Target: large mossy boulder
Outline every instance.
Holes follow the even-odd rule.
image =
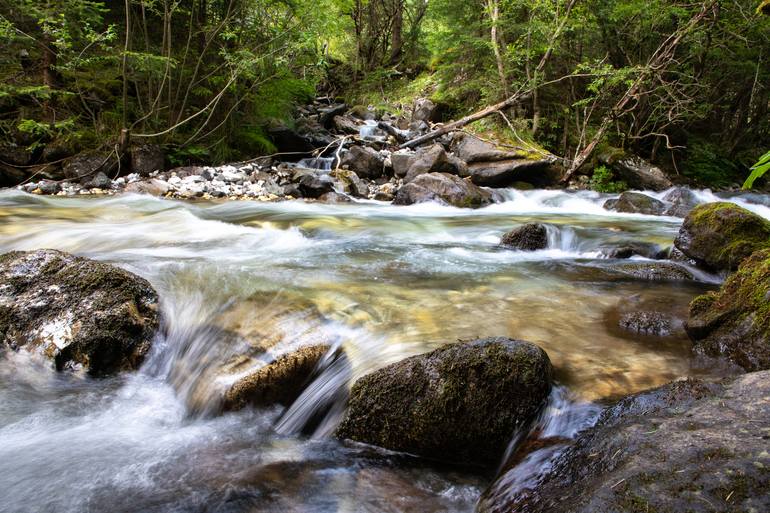
[[[757,512],[770,510],[770,457],[768,453],[767,428],[770,423],[770,371],[745,375],[727,384],[709,384],[698,381],[678,381],[653,390],[630,396],[604,411],[596,425],[582,433],[549,464],[542,466],[544,475],[533,475],[532,469],[514,468],[499,478],[482,497],[477,513],[539,513],[568,512],[572,513],[715,512]],[[538,454],[532,454],[529,461],[538,461]],[[512,488],[512,482],[529,484]]]
[[[444,173],[426,173],[418,176],[412,181],[399,189],[394,200],[393,205],[410,205],[425,202],[432,202],[464,208],[476,208],[485,206],[494,203],[493,194],[457,176]]]
[[[148,351],[158,324],[158,295],[146,280],[114,266],[53,250],[40,250],[29,252],[11,252],[0,256],[0,338],[5,346],[13,350],[26,350],[39,352],[51,358],[58,370],[82,368],[92,375],[104,375],[118,371],[137,368]]]
[[[552,369],[548,356],[542,349],[531,343],[504,338],[490,338],[444,346],[432,352],[403,360],[359,379],[352,388],[347,413],[336,433],[338,437],[445,461],[470,464],[493,465],[499,462],[515,433],[526,426],[539,412],[550,392]]]
[[[530,223],[521,226],[504,234],[500,244],[503,247],[525,251],[534,251],[548,248],[548,231],[545,225],[538,223]]]
[[[691,304],[686,329],[688,334],[693,341],[696,350],[711,356],[723,356],[749,371],[770,369],[770,248],[755,253],[741,264],[737,272],[733,273],[717,292],[711,292],[696,298]]]
[[[686,218],[674,243],[676,248],[703,267],[713,271],[729,271],[737,269],[741,262],[755,251],[770,247],[770,222],[756,214],[734,204],[725,202],[719,202],[701,205],[692,210]]]

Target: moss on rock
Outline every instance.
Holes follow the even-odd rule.
[[[686,218],[674,243],[677,248],[687,256],[708,269],[719,271],[737,269],[741,262],[754,252],[761,249],[770,248],[770,222],[751,212],[734,204],[725,202],[718,202],[701,205],[692,210]]]
[[[691,303],[689,317],[686,327],[688,334],[694,342],[696,350],[712,356],[724,356],[749,371],[764,369],[770,369],[770,248],[756,252],[743,262],[737,272],[731,275],[718,292],[712,292],[698,297]]]
[[[492,465],[499,461],[515,432],[533,419],[545,402],[550,390],[552,369],[547,355],[542,349],[531,343],[504,338],[491,338],[444,346],[430,353],[413,357],[391,365],[358,380],[352,389],[347,414],[336,432],[339,437],[452,462]]]

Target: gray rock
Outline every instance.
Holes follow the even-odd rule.
[[[550,391],[552,369],[547,354],[535,344],[504,338],[491,338],[444,346],[430,353],[416,356],[388,366],[358,380],[352,388],[347,412],[336,433],[339,437],[446,461],[487,465],[496,465],[515,432],[527,425],[537,414],[544,404]]]
[[[633,192],[623,192],[618,199],[611,199],[606,201],[603,206],[605,209],[625,213],[633,213],[651,215],[663,215],[666,211],[666,204],[661,201],[641,193]]]
[[[413,181],[417,176],[428,173],[447,173],[457,175],[465,175],[466,167],[462,161],[446,152],[442,145],[436,144],[429,147],[419,149],[411,160],[404,181],[406,183]]]
[[[302,196],[308,198],[318,198],[327,193],[334,191],[334,183],[331,177],[325,174],[317,173],[306,173],[299,179],[298,186]]]
[[[672,262],[643,262],[625,263],[612,266],[611,269],[620,273],[636,279],[651,281],[690,281],[695,279],[694,275],[685,267]]]
[[[608,258],[621,259],[627,259],[633,256],[640,256],[652,259],[660,259],[665,258],[666,254],[665,250],[661,248],[658,244],[641,241],[625,240],[612,244],[600,245],[599,250],[602,255]]]
[[[112,186],[112,181],[107,175],[102,172],[97,172],[93,177],[83,183],[83,187],[89,189],[108,189]]]
[[[374,179],[383,175],[384,171],[384,159],[378,152],[371,148],[364,146],[354,145],[346,152],[341,157],[340,165],[354,171],[359,177],[369,179]]]
[[[39,250],[32,252],[12,252],[0,256],[0,336],[3,344],[13,350],[27,350],[40,353],[52,359],[59,370],[82,366],[90,375],[102,375],[138,367],[149,349],[158,324],[158,296],[147,281],[120,268],[53,250]]]
[[[532,160],[520,158],[508,160],[502,160],[487,162],[475,162],[468,165],[468,173],[474,183],[481,186],[498,187],[506,187],[517,181],[524,180],[530,180],[533,173],[545,173],[552,163],[547,160]],[[544,181],[550,181],[549,177],[543,177]]]
[[[698,205],[698,200],[694,193],[690,190],[683,187],[677,187],[669,192],[663,197],[663,201],[670,204],[665,211],[665,215],[684,218],[693,209]]]
[[[466,180],[456,176],[445,173],[427,173],[419,176],[399,189],[394,200],[393,205],[409,205],[424,202],[436,202],[464,208],[477,208],[493,203],[492,195],[489,191],[482,189]]]
[[[563,449],[542,476],[527,475],[536,485],[512,490],[509,485],[518,469],[514,468],[498,479],[483,496],[477,509],[478,513],[551,513],[555,512],[592,513],[690,512],[694,513],[770,511],[770,481],[767,427],[770,423],[770,371],[745,375],[722,384],[710,384],[695,380],[678,381],[656,389],[627,397],[604,412],[595,426],[580,434],[573,444]]]
[[[405,177],[411,165],[415,155],[414,152],[405,153],[403,152],[392,153],[390,157],[394,175],[401,178]]]
[[[621,328],[627,331],[643,335],[658,336],[667,336],[671,334],[673,330],[673,322],[670,317],[660,312],[654,311],[638,311],[636,312],[630,312],[622,315],[618,323]]]
[[[438,121],[438,110],[436,105],[430,100],[426,98],[419,98],[414,101],[411,119],[412,122],[434,122]]]
[[[358,124],[350,118],[341,116],[335,116],[333,122],[333,127],[339,132],[345,134],[355,135],[359,134],[360,129]]]
[[[626,183],[631,189],[662,191],[674,186],[662,170],[641,158],[636,156],[629,156],[620,151],[615,151],[599,155],[599,161],[603,164],[610,166],[617,173],[618,177]]]

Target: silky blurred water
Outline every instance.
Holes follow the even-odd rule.
[[[506,202],[475,211],[427,204],[399,208],[375,202],[333,205],[292,202],[183,203],[136,195],[95,198],[51,198],[6,191],[0,193],[0,251],[55,248],[119,265],[148,279],[161,295],[164,328],[140,372],[99,381],[56,372],[30,354],[6,352],[0,362],[0,512],[124,511],[285,511],[310,512],[405,511],[471,511],[489,480],[461,469],[432,467],[410,457],[338,442],[328,437],[344,405],[344,391],[355,378],[394,361],[456,340],[505,335],[535,342],[547,350],[571,404],[580,405],[652,387],[685,375],[713,375],[722,371],[691,357],[689,344],[681,330],[661,341],[624,333],[612,326],[618,310],[631,304],[651,305],[682,319],[692,296],[714,287],[720,277],[699,274],[700,283],[646,282],[611,277],[600,247],[629,240],[671,245],[682,219],[611,213],[600,208],[607,195],[553,191],[506,191]],[[217,321],[222,329],[282,332],[282,350],[318,341],[345,349],[346,365],[331,364],[289,409],[252,410],[213,416],[191,411],[190,402],[209,389],[206,362],[232,357],[209,326]],[[503,232],[529,221],[550,223],[548,250],[527,253],[498,248]],[[325,419],[308,432],[306,422],[322,408]],[[768,218],[770,207],[734,200]],[[702,202],[717,199],[707,191],[696,193]]]

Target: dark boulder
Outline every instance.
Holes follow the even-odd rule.
[[[711,292],[696,298],[691,304],[686,329],[697,351],[712,356],[723,356],[749,371],[770,369],[770,248],[756,252],[743,262],[737,271],[729,277],[718,292]]]
[[[625,213],[631,213],[651,215],[663,215],[666,211],[666,204],[661,201],[641,193],[633,192],[624,192],[616,199],[611,199],[606,201],[603,206],[605,209]]]
[[[435,144],[429,147],[419,149],[411,160],[404,179],[405,183],[411,182],[418,176],[428,173],[447,173],[461,176],[465,174],[466,168],[464,163],[460,160],[446,152],[442,145]]]
[[[760,216],[732,203],[718,202],[701,205],[692,210],[685,220],[674,243],[679,250],[705,268],[715,271],[728,271],[737,269],[741,262],[755,251],[770,247],[770,222]]]
[[[276,122],[267,129],[267,133],[279,152],[293,154],[297,158],[314,150],[315,146],[307,137],[285,124]]]
[[[108,176],[100,171],[86,181],[83,182],[83,187],[87,189],[108,189],[111,187],[112,181]]]
[[[427,173],[419,176],[399,189],[394,200],[394,205],[408,205],[425,202],[436,202],[463,208],[477,208],[494,203],[491,193],[459,177],[445,173]]]
[[[500,245],[506,247],[526,251],[534,251],[548,248],[548,232],[545,225],[537,223],[531,223],[519,227],[503,235]]]
[[[165,154],[160,146],[152,144],[146,144],[131,149],[130,153],[131,171],[142,176],[148,176],[155,171],[163,171],[165,168]]]
[[[369,147],[355,145],[342,155],[340,165],[354,171],[360,178],[373,179],[381,177],[384,173],[384,160],[380,153]]]
[[[528,424],[540,411],[550,393],[552,368],[546,352],[534,344],[505,338],[492,338],[444,346],[430,353],[416,356],[388,366],[358,380],[352,388],[347,412],[336,433],[338,437],[451,462],[491,465],[498,463],[513,435]]]
[[[607,258],[622,259],[627,259],[633,256],[640,256],[652,259],[660,259],[665,258],[666,252],[657,244],[649,242],[629,240],[624,240],[613,244],[609,244],[599,247],[600,253]]]
[[[610,269],[623,275],[636,279],[648,281],[690,281],[695,279],[693,273],[683,266],[673,262],[657,261],[655,262],[642,262],[624,263],[611,266]]]
[[[517,181],[528,181],[533,173],[545,173],[552,163],[548,160],[533,160],[522,158],[489,162],[476,162],[468,165],[468,173],[474,183],[481,186],[500,187],[506,187]]]
[[[224,394],[223,405],[225,410],[239,410],[247,405],[260,406],[269,406],[275,404],[290,405],[300,394],[324,356],[329,351],[330,346],[321,344],[301,347],[295,351],[283,355],[255,371],[237,380]]]
[[[437,104],[426,98],[419,98],[414,101],[411,119],[412,122],[434,122],[439,121],[439,115]]]
[[[24,349],[41,353],[54,360],[57,369],[76,368],[81,366],[91,375],[101,375],[138,367],[149,349],[158,324],[158,296],[147,281],[120,268],[53,250],[40,250],[32,252],[12,252],[0,256],[0,334],[4,345],[14,350]]]
[[[71,181],[81,181],[85,183],[93,178],[99,172],[110,174],[112,170],[117,168],[117,159],[110,155],[96,154],[80,155],[74,157],[65,163],[63,167],[63,173],[66,178]]]
[[[358,135],[360,131],[359,125],[352,119],[348,117],[342,116],[335,116],[333,120],[333,128],[338,132],[343,134],[354,135]]]
[[[323,108],[319,110],[319,122],[327,130],[336,126],[336,118],[343,115],[347,110],[347,105],[343,103]]]
[[[391,154],[391,163],[394,175],[401,178],[405,177],[414,159],[415,155],[413,152],[406,153],[402,152],[399,152]]]
[[[303,197],[316,199],[326,194],[334,191],[334,183],[332,179],[329,175],[317,172],[306,172],[297,177],[295,174],[295,180],[298,184],[298,188]]]
[[[710,513],[715,511],[736,513],[770,511],[770,481],[767,428],[770,423],[770,371],[744,375],[728,383],[710,384],[695,380],[677,381],[653,390],[630,396],[604,411],[596,425],[579,434],[575,442],[559,453],[540,475],[526,475],[528,485],[511,488],[509,484],[521,469],[513,468],[486,491],[477,508],[477,513],[617,513],[674,512]]]

